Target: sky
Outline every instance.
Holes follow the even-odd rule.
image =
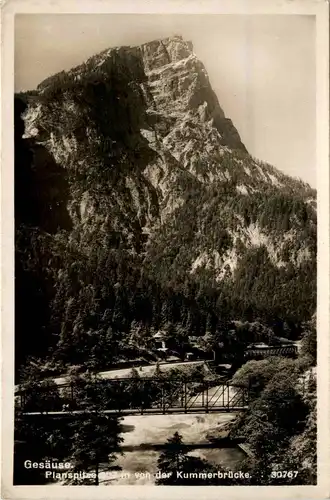
[[[15,16],[15,91],[33,89],[45,78],[57,72],[76,66],[92,55],[106,48],[123,45],[138,45],[158,38],[179,35],[193,43],[195,53],[205,66],[212,86],[227,117],[231,118],[249,152],[254,156],[273,165],[289,175],[298,177],[316,187],[316,91],[315,16],[285,15],[209,15],[99,14],[30,14]]]

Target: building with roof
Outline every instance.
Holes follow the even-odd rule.
[[[168,338],[167,333],[163,330],[159,330],[153,337],[154,344],[156,349],[167,350],[167,343],[166,345]]]

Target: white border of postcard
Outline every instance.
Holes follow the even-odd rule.
[[[329,3],[325,0],[130,0],[3,0],[1,8],[2,26],[1,67],[2,81],[1,90],[2,102],[1,117],[2,189],[1,193],[2,291],[1,315],[2,348],[2,499],[88,499],[92,498],[135,499],[191,499],[197,497],[210,499],[257,498],[277,499],[284,498],[309,499],[330,497],[330,426],[329,395],[330,391],[329,374],[330,359],[329,308],[329,94]],[[316,39],[317,83],[317,184],[318,208],[318,321],[318,486],[237,486],[233,487],[205,486],[196,487],[184,486],[113,486],[109,487],[79,486],[13,486],[12,471],[13,462],[14,392],[13,364],[14,354],[14,208],[13,200],[14,184],[13,96],[14,92],[14,16],[19,13],[80,13],[175,14],[236,14],[247,15],[260,14],[315,15],[317,30]]]

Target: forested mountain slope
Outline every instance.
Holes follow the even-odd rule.
[[[16,324],[16,365],[18,369],[28,355],[52,358],[67,363],[83,363],[91,356],[111,361],[125,354],[137,331],[142,346],[154,329],[166,325],[178,335],[226,334],[226,322],[234,320],[259,321],[285,336],[293,338],[299,335],[302,323],[310,319],[316,307],[316,193],[305,183],[291,178],[250,156],[230,119],[226,117],[210,84],[205,68],[193,52],[192,45],[178,36],[133,47],[112,48],[95,56],[68,72],[62,72],[47,79],[35,90],[15,95]]]

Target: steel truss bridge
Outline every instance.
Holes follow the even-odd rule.
[[[247,388],[214,381],[172,380],[162,380],[158,378],[127,378],[125,379],[103,379],[93,383],[85,382],[74,383],[58,386],[54,384],[36,386],[17,391],[15,395],[17,414],[31,416],[44,415],[61,418],[66,417],[74,417],[101,410],[103,414],[134,415],[188,413],[235,412],[243,411],[248,408],[249,392]]]
[[[297,346],[293,345],[283,345],[279,346],[257,347],[248,348],[245,352],[244,358],[249,359],[263,359],[267,357],[274,356],[278,356],[295,357],[298,351]]]

